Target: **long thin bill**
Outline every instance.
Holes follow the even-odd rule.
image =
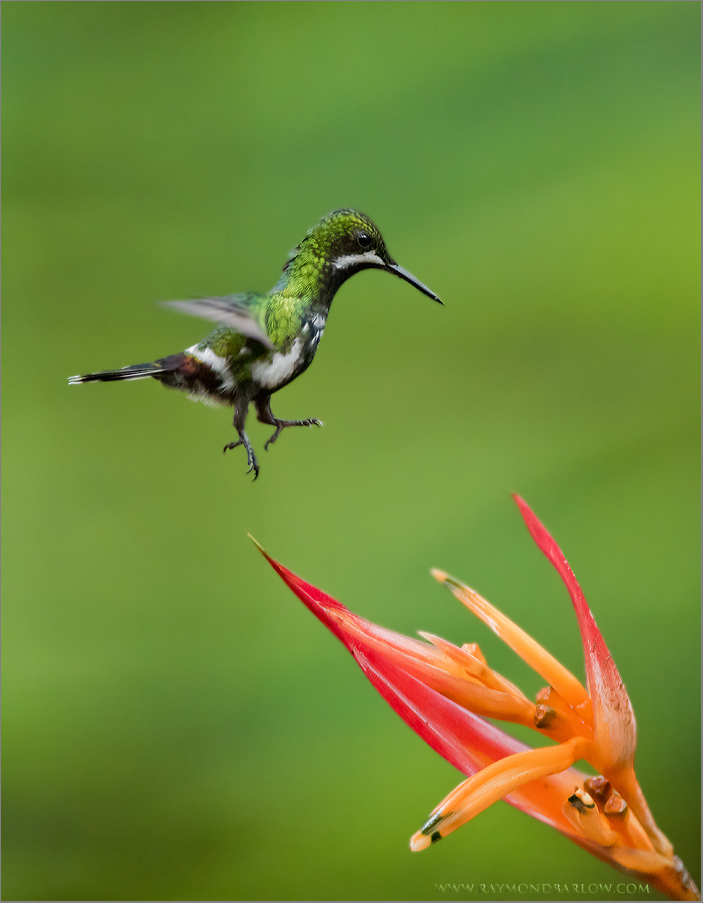
[[[418,280],[409,272],[397,264],[386,264],[386,270],[395,274],[415,287],[433,300],[441,304],[442,303],[438,296],[434,293],[426,286]]]

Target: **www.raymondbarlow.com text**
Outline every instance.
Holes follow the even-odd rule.
[[[551,883],[536,884],[532,883],[477,883],[438,883],[434,885],[438,893],[458,893],[479,895],[484,894],[532,894],[590,895],[607,893],[625,895],[650,894],[650,885],[631,882],[605,883],[571,883],[567,884]]]

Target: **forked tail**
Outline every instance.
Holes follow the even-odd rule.
[[[97,381],[102,382],[141,379],[151,377],[156,377],[160,374],[170,372],[177,368],[161,362],[162,363],[147,363],[129,366],[116,370],[110,370],[69,377],[68,384],[72,385]]]

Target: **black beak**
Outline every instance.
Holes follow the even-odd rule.
[[[393,273],[409,283],[436,302],[442,303],[438,296],[406,270],[395,263],[388,263],[385,267],[389,272]]]

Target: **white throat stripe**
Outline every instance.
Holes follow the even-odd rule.
[[[341,270],[353,265],[361,263],[368,263],[375,264],[381,267],[385,266],[384,262],[375,251],[367,251],[367,252],[342,256],[338,258],[334,261],[334,266],[335,270]]]

